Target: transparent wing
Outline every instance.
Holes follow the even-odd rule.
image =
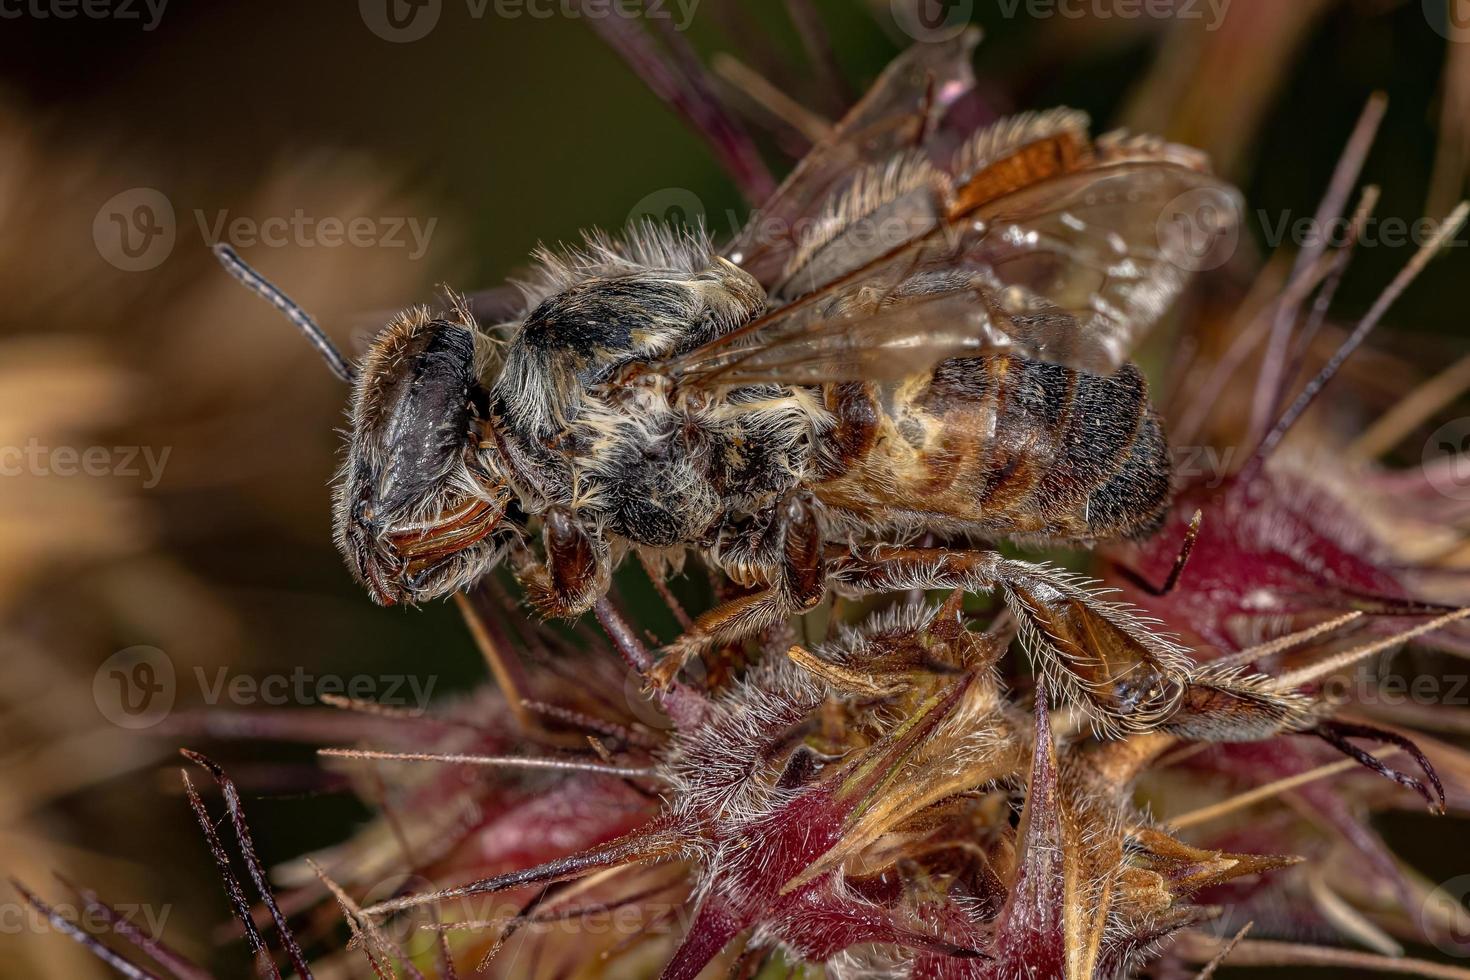
[[[1235,192],[1217,179],[1171,159],[1144,159],[1118,154],[1099,157],[1095,164],[1024,186],[962,212],[950,204],[930,227],[756,321],[662,366],[683,385],[705,386],[894,379],[926,371],[944,359],[1006,349],[1100,375],[1113,371],[1174,299],[1192,271],[1214,261],[1236,234],[1239,206]]]
[[[850,380],[894,381],[924,372],[942,360],[1013,347],[1012,338],[993,328],[990,316],[975,292],[956,291],[900,298],[872,311],[853,311],[796,324],[782,324],[787,330],[777,341],[725,348],[669,366],[683,386],[708,387],[762,383],[811,384]]]
[[[886,161],[905,150],[922,147],[937,136],[942,115],[975,88],[971,57],[981,33],[973,28],[946,42],[914,45],[889,65],[868,91],[821,142],[814,146],[724,251],[726,256],[770,288],[785,268],[810,218],[818,213],[841,185],[863,168]]]

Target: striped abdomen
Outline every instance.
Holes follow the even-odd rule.
[[[1032,536],[1060,539],[1105,539],[1149,533],[1167,508],[1170,485],[1169,450],[1141,373],[1130,363],[1106,378],[1010,354],[945,361],[931,374],[885,389],[853,384],[827,386],[825,399],[840,421],[824,457],[825,469],[812,489],[822,502],[871,526],[968,532],[991,537]]]

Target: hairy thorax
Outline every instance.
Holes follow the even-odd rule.
[[[533,512],[551,506],[564,506],[582,520],[636,544],[659,548],[707,545],[716,540],[722,525],[771,510],[804,482],[812,468],[813,446],[827,417],[814,392],[773,386],[743,388],[712,398],[672,401],[666,382],[653,373],[633,372],[633,377],[581,393],[564,427],[547,440],[523,431],[511,433],[512,457],[523,461]]]

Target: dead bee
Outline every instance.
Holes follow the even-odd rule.
[[[701,646],[746,635],[816,605],[831,588],[848,594],[908,589],[1002,590],[1040,667],[1107,729],[1148,728],[1173,712],[1184,693],[1189,657],[1126,608],[1104,602],[1078,578],[981,548],[917,546],[917,539],[1085,543],[1149,533],[1165,513],[1171,488],[1168,446],[1142,377],[1126,353],[1180,290],[1187,273],[1171,252],[1174,202],[1202,196],[1229,214],[1234,197],[1193,150],[1118,134],[1092,141],[1084,115],[1064,109],[1005,120],[946,150],[936,137],[936,81],[968,57],[969,39],[912,49],[795,172],[724,253],[702,233],[642,225],[620,240],[593,234],[579,250],[539,253],[521,315],[502,327],[503,347],[459,303],[450,314],[409,313],[387,327],[355,372],[308,317],[222,246],[226,267],[293,317],[353,388],[352,427],[336,503],[337,544],[378,603],[419,602],[465,588],[508,556],[545,615],[578,616],[606,592],[612,567],[628,552],[694,551],[754,591],[703,615],[659,665],[664,683]],[[531,555],[529,521],[539,523],[545,560]]]

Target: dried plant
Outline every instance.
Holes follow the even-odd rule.
[[[1169,625],[1190,650],[1166,705],[1112,725],[1109,710],[1143,696],[1129,674],[1166,669],[1151,660],[1108,671],[1120,612],[1059,574],[1045,601],[922,589],[922,580],[877,595],[828,598],[748,639],[716,637],[682,674],[660,669],[620,592],[646,585],[687,632],[696,623],[675,593],[709,592],[701,602],[750,594],[739,581],[645,554],[646,583],[629,574],[607,596],[588,600],[601,631],[547,625],[495,575],[456,596],[498,685],[423,715],[341,698],[333,720],[294,714],[251,721],[257,737],[350,743],[320,751],[380,816],[343,843],[267,873],[255,851],[239,790],[218,764],[189,751],[223,796],[223,824],[184,775],[189,797],[259,976],[775,976],[817,965],[832,978],[1209,977],[1222,964],[1380,968],[1400,975],[1470,977],[1470,971],[1404,956],[1404,947],[1465,928],[1467,911],[1406,867],[1375,830],[1371,817],[1405,807],[1460,816],[1470,807],[1470,758],[1450,740],[1469,731],[1464,714],[1447,704],[1404,708],[1360,670],[1401,646],[1462,658],[1470,649],[1462,506],[1435,492],[1435,473],[1395,470],[1377,459],[1452,399],[1461,369],[1411,396],[1366,435],[1343,420],[1365,400],[1345,367],[1394,300],[1466,217],[1462,204],[1358,323],[1339,330],[1328,315],[1353,251],[1305,248],[1285,276],[1274,267],[1226,312],[1194,310],[1169,429],[1200,446],[1249,448],[1226,472],[1183,474],[1158,534],[1074,556],[1133,605]],[[614,45],[709,140],[742,188],[763,199],[770,187],[759,154],[679,45],[667,51],[607,20]],[[70,925],[24,888],[25,899],[127,977],[208,974],[153,938],[124,934],[132,949],[114,948]],[[1326,223],[1344,212],[1382,108],[1375,100],[1352,137],[1318,217]],[[976,95],[958,83],[923,142],[954,150],[984,112]],[[1065,647],[1077,668],[1031,662],[1039,647]],[[1360,230],[1377,197],[1369,188],[1349,226]]]

